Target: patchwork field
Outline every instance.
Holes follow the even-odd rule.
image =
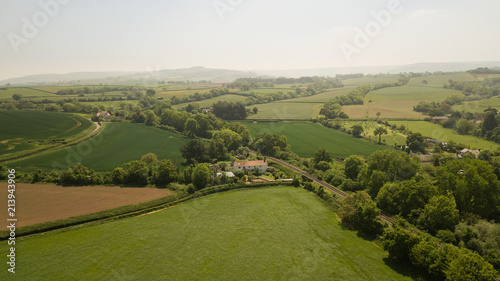
[[[443,87],[444,84],[448,84],[450,79],[455,81],[466,82],[471,82],[476,80],[473,74],[465,73],[446,74],[442,75],[431,75],[411,78],[408,85],[418,85],[422,86],[422,85],[439,87]],[[427,80],[427,84],[424,84],[423,80]]]
[[[179,109],[184,107],[190,104],[196,107],[202,108],[206,108],[211,106],[219,101],[236,102],[244,102],[247,98],[243,96],[237,95],[223,95],[225,96],[221,96],[214,98],[206,100],[198,101],[194,102],[184,103],[173,106],[174,108]]]
[[[413,280],[395,271],[385,263],[387,254],[378,246],[357,236],[356,232],[346,230],[340,225],[336,216],[313,194],[301,189],[287,188],[270,188],[268,189],[244,190],[217,194],[187,202],[179,206],[144,216],[130,218],[32,237],[22,238],[19,242],[15,276],[4,270],[0,273],[1,280],[75,280],[227,280]]]
[[[245,122],[244,125],[248,127],[252,135],[263,132],[277,134],[286,136],[293,151],[302,157],[312,157],[319,149],[324,148],[337,157],[347,157],[351,155],[369,155],[378,150],[388,148],[362,139],[358,139],[336,130],[327,128],[319,124],[304,122],[265,122],[251,123]]]
[[[247,108],[251,109],[257,106],[258,110],[258,113],[250,116],[246,119],[255,120],[306,120],[318,116],[322,105],[322,103],[308,103],[292,102],[293,100],[288,101],[284,101],[274,102],[249,106]]]
[[[8,163],[10,167],[19,168],[19,172],[36,171],[37,169],[50,170],[55,168],[65,169],[76,164],[81,163],[85,166],[100,171],[109,171],[127,162],[140,159],[141,156],[150,153],[155,153],[159,159],[171,159],[175,161],[181,161],[181,157],[179,148],[189,141],[187,137],[155,128],[146,126],[141,124],[123,123],[106,123],[103,132],[99,135],[74,147],[70,147],[60,150],[29,158]]]
[[[83,132],[94,125],[90,121],[78,115],[59,113],[32,111],[2,111],[0,113],[0,155],[9,154],[26,150],[33,149],[45,144],[49,144],[52,139],[61,139],[70,138]]]
[[[357,87],[369,84],[372,85],[379,83],[391,83],[398,82],[398,81],[400,77],[399,75],[393,75],[389,76],[372,76],[360,78],[342,80],[343,85],[346,86],[355,86]]]
[[[56,95],[47,92],[34,89],[26,88],[8,88],[5,90],[0,90],[0,100],[12,99],[13,94],[19,94],[23,96],[24,97],[51,97]]]
[[[500,147],[497,143],[478,138],[470,135],[460,135],[455,131],[451,129],[447,129],[437,124],[434,124],[430,122],[420,121],[389,121],[390,124],[396,124],[397,126],[404,125],[409,130],[415,133],[420,133],[424,136],[447,142],[452,140],[457,143],[461,143],[465,144],[470,145],[471,149],[488,149],[495,150]]]
[[[36,185],[32,184],[18,183],[16,186],[16,199],[20,207],[16,213],[19,227],[31,225],[88,214],[152,200],[164,197],[171,194],[172,191],[153,188],[129,188],[93,186],[89,187],[64,187],[52,185]],[[7,198],[7,183],[0,183],[0,194],[1,198]],[[7,200],[1,200],[0,207],[7,210]],[[8,218],[6,212],[2,212],[0,217],[4,222]],[[47,206],[50,201],[50,207]]]
[[[343,106],[342,109],[350,118],[363,118],[367,117],[372,118],[377,118],[377,112],[380,112],[381,114],[380,118],[384,119],[389,118],[403,118],[422,119],[426,117],[421,113],[413,111],[413,106],[417,105],[420,101],[381,101],[383,102],[371,103],[363,105],[357,105]]]
[[[456,94],[461,95],[460,91],[442,88],[442,85],[439,87],[426,86],[422,85],[420,86],[408,85],[405,86],[397,87],[392,87],[384,88],[374,91],[370,92],[365,98],[365,104],[369,102],[370,100],[374,103],[385,101],[419,101],[423,100],[432,101],[443,101],[448,97]]]

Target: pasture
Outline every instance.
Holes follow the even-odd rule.
[[[308,120],[319,115],[320,110],[323,104],[321,103],[306,103],[294,102],[293,103],[294,99],[286,101],[280,101],[263,104],[249,106],[246,108],[251,109],[257,106],[258,113],[254,115],[250,115],[247,119],[252,120]]]
[[[16,214],[19,227],[31,225],[79,216],[116,208],[123,206],[144,202],[164,197],[173,193],[167,189],[146,188],[128,188],[96,186],[76,187],[64,187],[52,185],[41,185],[18,183],[16,186],[16,197],[23,205]],[[7,199],[7,183],[0,183],[0,196]],[[7,220],[7,213],[2,212],[0,218],[5,221]],[[7,210],[7,201],[0,203],[0,207]],[[51,202],[50,207],[47,207],[47,202]]]
[[[424,121],[389,121],[390,124],[395,124],[399,127],[400,125],[404,125],[408,130],[414,133],[421,133],[423,136],[436,139],[441,141],[448,142],[452,140],[457,143],[461,143],[466,145],[470,145],[470,149],[488,149],[495,150],[500,147],[500,145],[494,142],[489,141],[469,135],[460,135],[455,131],[451,129],[446,129],[439,125]]]
[[[260,132],[269,133],[286,136],[293,152],[302,157],[312,157],[319,149],[324,148],[336,157],[341,157],[345,158],[351,155],[363,155],[368,156],[377,150],[386,149],[388,148],[365,140],[355,138],[345,133],[332,129],[327,128],[319,124],[304,122],[262,122],[254,123],[244,122],[243,124],[248,128],[253,136]]]
[[[387,254],[378,246],[357,236],[356,232],[347,230],[341,226],[335,214],[329,209],[313,194],[304,190],[286,187],[264,189],[242,190],[220,193],[193,200],[172,208],[146,215],[24,238],[19,241],[15,276],[4,270],[0,273],[1,280],[75,280],[239,280],[412,280],[411,278],[395,271],[385,263]]]
[[[141,124],[125,123],[104,123],[104,130],[97,136],[74,147],[70,147],[21,160],[10,162],[8,167],[19,168],[21,172],[35,171],[38,169],[46,170],[59,169],[65,169],[80,163],[87,167],[100,171],[111,171],[113,169],[133,160],[138,160],[143,155],[150,153],[155,153],[159,159],[171,159],[174,161],[181,161],[181,156],[179,148],[189,141],[190,139],[184,136]]]

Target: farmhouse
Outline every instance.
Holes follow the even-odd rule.
[[[264,173],[266,173],[268,168],[267,158],[263,159],[265,160],[247,161],[234,161],[234,159],[230,166],[232,167],[236,170],[248,171],[252,171],[256,169],[261,171],[259,172]]]
[[[434,145],[436,144],[440,144],[444,147],[448,146],[447,145],[447,143],[445,142],[440,141],[435,139],[429,138],[427,138],[427,142],[430,144]]]
[[[468,153],[469,153],[473,154],[477,159],[480,153],[480,150],[473,150],[465,148],[464,149],[460,151],[459,159],[460,158],[464,156]]]
[[[432,161],[432,155],[420,155],[412,153],[409,155],[412,157],[416,157],[420,159],[421,161],[422,166],[424,164],[430,164]]]
[[[101,117],[105,120],[109,119],[111,116],[109,112],[105,111],[100,111],[102,112],[97,112],[96,115],[97,117]]]
[[[449,118],[446,116],[435,116],[437,117],[433,117],[431,120],[432,123],[440,123],[448,120]]]

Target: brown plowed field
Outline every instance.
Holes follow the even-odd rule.
[[[78,216],[152,200],[164,197],[172,193],[171,191],[152,188],[131,188],[109,187],[64,187],[52,185],[40,185],[16,183],[16,210],[17,226],[19,227]],[[5,225],[7,218],[7,196],[8,194],[7,183],[3,182],[0,185],[0,219]],[[3,226],[1,230],[7,230]]]

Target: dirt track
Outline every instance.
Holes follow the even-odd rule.
[[[115,208],[127,205],[135,204],[164,197],[172,193],[171,191],[152,188],[131,188],[109,187],[64,187],[52,185],[39,185],[18,183],[16,186],[16,216],[19,227],[77,216]],[[0,220],[6,223],[7,217],[7,184],[3,181],[0,185]]]

